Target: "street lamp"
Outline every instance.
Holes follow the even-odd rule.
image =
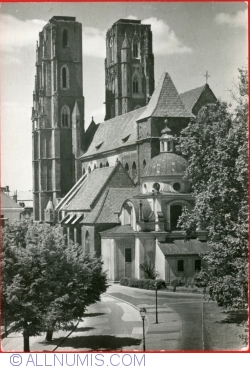
[[[145,317],[147,312],[145,308],[141,308],[140,310],[140,314],[143,322],[143,351],[145,351],[145,330],[144,323]]]
[[[158,310],[157,297],[157,293],[158,287],[157,280],[154,285],[155,285],[156,299],[156,322],[154,322],[158,324]]]

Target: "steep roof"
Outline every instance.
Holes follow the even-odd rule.
[[[138,188],[132,188],[109,188],[105,191],[96,205],[89,215],[82,221],[82,224],[91,223],[119,223],[118,214],[120,212],[122,205],[127,198],[136,195],[140,192]]]
[[[200,254],[211,251],[211,247],[205,242],[200,242],[200,241],[196,239],[192,239],[188,241],[182,240],[175,240],[171,243],[159,243],[158,241],[158,244],[164,255],[189,255]]]
[[[134,144],[137,139],[137,126],[136,121],[138,118],[147,107],[143,107],[138,109],[111,119],[104,122],[99,125],[91,143],[88,149],[80,158],[84,158],[99,153],[116,149]]]
[[[151,98],[149,103],[145,109],[137,120],[138,121],[145,119],[149,117],[184,117],[189,118],[193,117],[193,114],[186,110],[185,106],[179,95],[175,86],[172,81],[171,76],[167,73],[163,73],[157,86]]]
[[[18,209],[22,210],[24,209],[9,196],[3,192],[1,190],[0,195],[1,199],[0,200],[1,208],[4,209]]]
[[[207,85],[206,84],[202,86],[185,92],[180,94],[180,96],[187,110],[191,112],[194,106],[197,102]]]
[[[115,227],[106,231],[100,232],[101,236],[107,236],[115,234],[132,234],[136,233],[130,225],[119,225]]]
[[[111,174],[115,169],[115,167],[102,167],[104,168],[99,168],[91,172],[86,179],[82,184],[81,188],[78,190],[76,194],[72,199],[65,207],[68,211],[72,210],[76,211],[77,210],[90,210],[92,202],[93,202],[101,190],[101,189],[105,184]]]

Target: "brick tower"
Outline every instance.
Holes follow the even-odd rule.
[[[105,61],[106,95],[105,104],[106,102],[106,120],[133,110],[140,107],[145,106],[148,102],[154,90],[154,57],[152,49],[152,37],[151,26],[142,24],[140,20],[119,19],[107,32],[106,37],[106,57]]]
[[[33,151],[33,183],[34,205],[34,220],[44,220],[44,211],[50,199],[55,207],[58,199],[62,198],[72,187],[80,175],[78,158],[81,153],[84,133],[84,103],[82,83],[82,27],[80,23],[76,22],[75,17],[53,16],[39,34],[36,53],[36,67],[35,86],[33,96],[32,121]]]

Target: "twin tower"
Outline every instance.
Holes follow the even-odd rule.
[[[82,77],[82,26],[74,17],[54,16],[39,34],[36,52],[36,71],[32,113],[33,171],[34,220],[44,221],[44,211],[48,204],[56,206],[59,200],[66,195],[81,176],[81,167],[79,158],[89,145],[85,136],[84,119],[84,103]],[[124,114],[147,104],[154,90],[154,58],[152,50],[152,34],[150,25],[144,25],[138,20],[120,19],[107,31],[106,38],[105,79],[106,93],[105,101],[106,107],[106,113],[105,120]]]

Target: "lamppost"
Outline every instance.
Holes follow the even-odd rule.
[[[157,301],[158,303],[157,299],[157,295],[158,285],[156,280],[155,285],[156,299],[156,322],[154,322],[158,324],[158,306]]]
[[[145,317],[147,312],[145,308],[141,308],[140,310],[140,314],[143,322],[143,351],[145,351],[145,330],[144,323]]]

